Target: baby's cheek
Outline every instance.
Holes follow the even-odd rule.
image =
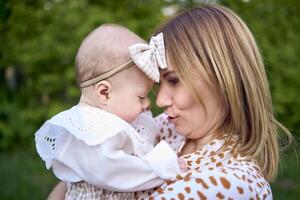
[[[128,108],[128,113],[130,113],[130,117],[129,115],[131,121],[130,122],[134,121],[143,111],[143,108],[141,103],[139,102],[138,102],[133,106]]]

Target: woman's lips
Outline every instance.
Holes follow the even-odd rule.
[[[178,119],[178,115],[177,117],[170,117],[169,115],[168,120],[169,122],[174,124],[177,120]]]

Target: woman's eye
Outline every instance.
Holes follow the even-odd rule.
[[[179,79],[177,78],[170,78],[169,77],[168,82],[170,85],[175,86],[179,81]]]

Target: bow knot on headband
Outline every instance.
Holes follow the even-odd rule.
[[[163,33],[159,33],[158,35],[154,36],[150,39],[149,45],[147,44],[143,44],[141,43],[135,44],[129,47],[129,51],[133,61],[147,76],[157,83],[159,82],[159,68],[162,69],[166,69],[167,67],[165,55],[165,50],[163,37]]]
[[[82,88],[92,85],[111,76],[132,66],[136,64],[138,68],[142,70],[149,78],[158,83],[160,78],[159,69],[166,69],[167,67],[165,55],[165,50],[163,37],[163,33],[159,33],[158,35],[151,37],[149,44],[138,43],[133,45],[128,48],[130,55],[132,59],[120,66],[114,67],[100,75],[94,78],[88,80],[81,83],[80,86]]]

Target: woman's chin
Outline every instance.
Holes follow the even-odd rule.
[[[185,133],[187,133],[185,128],[178,124],[174,124],[176,132],[183,136],[184,136],[188,135]]]

